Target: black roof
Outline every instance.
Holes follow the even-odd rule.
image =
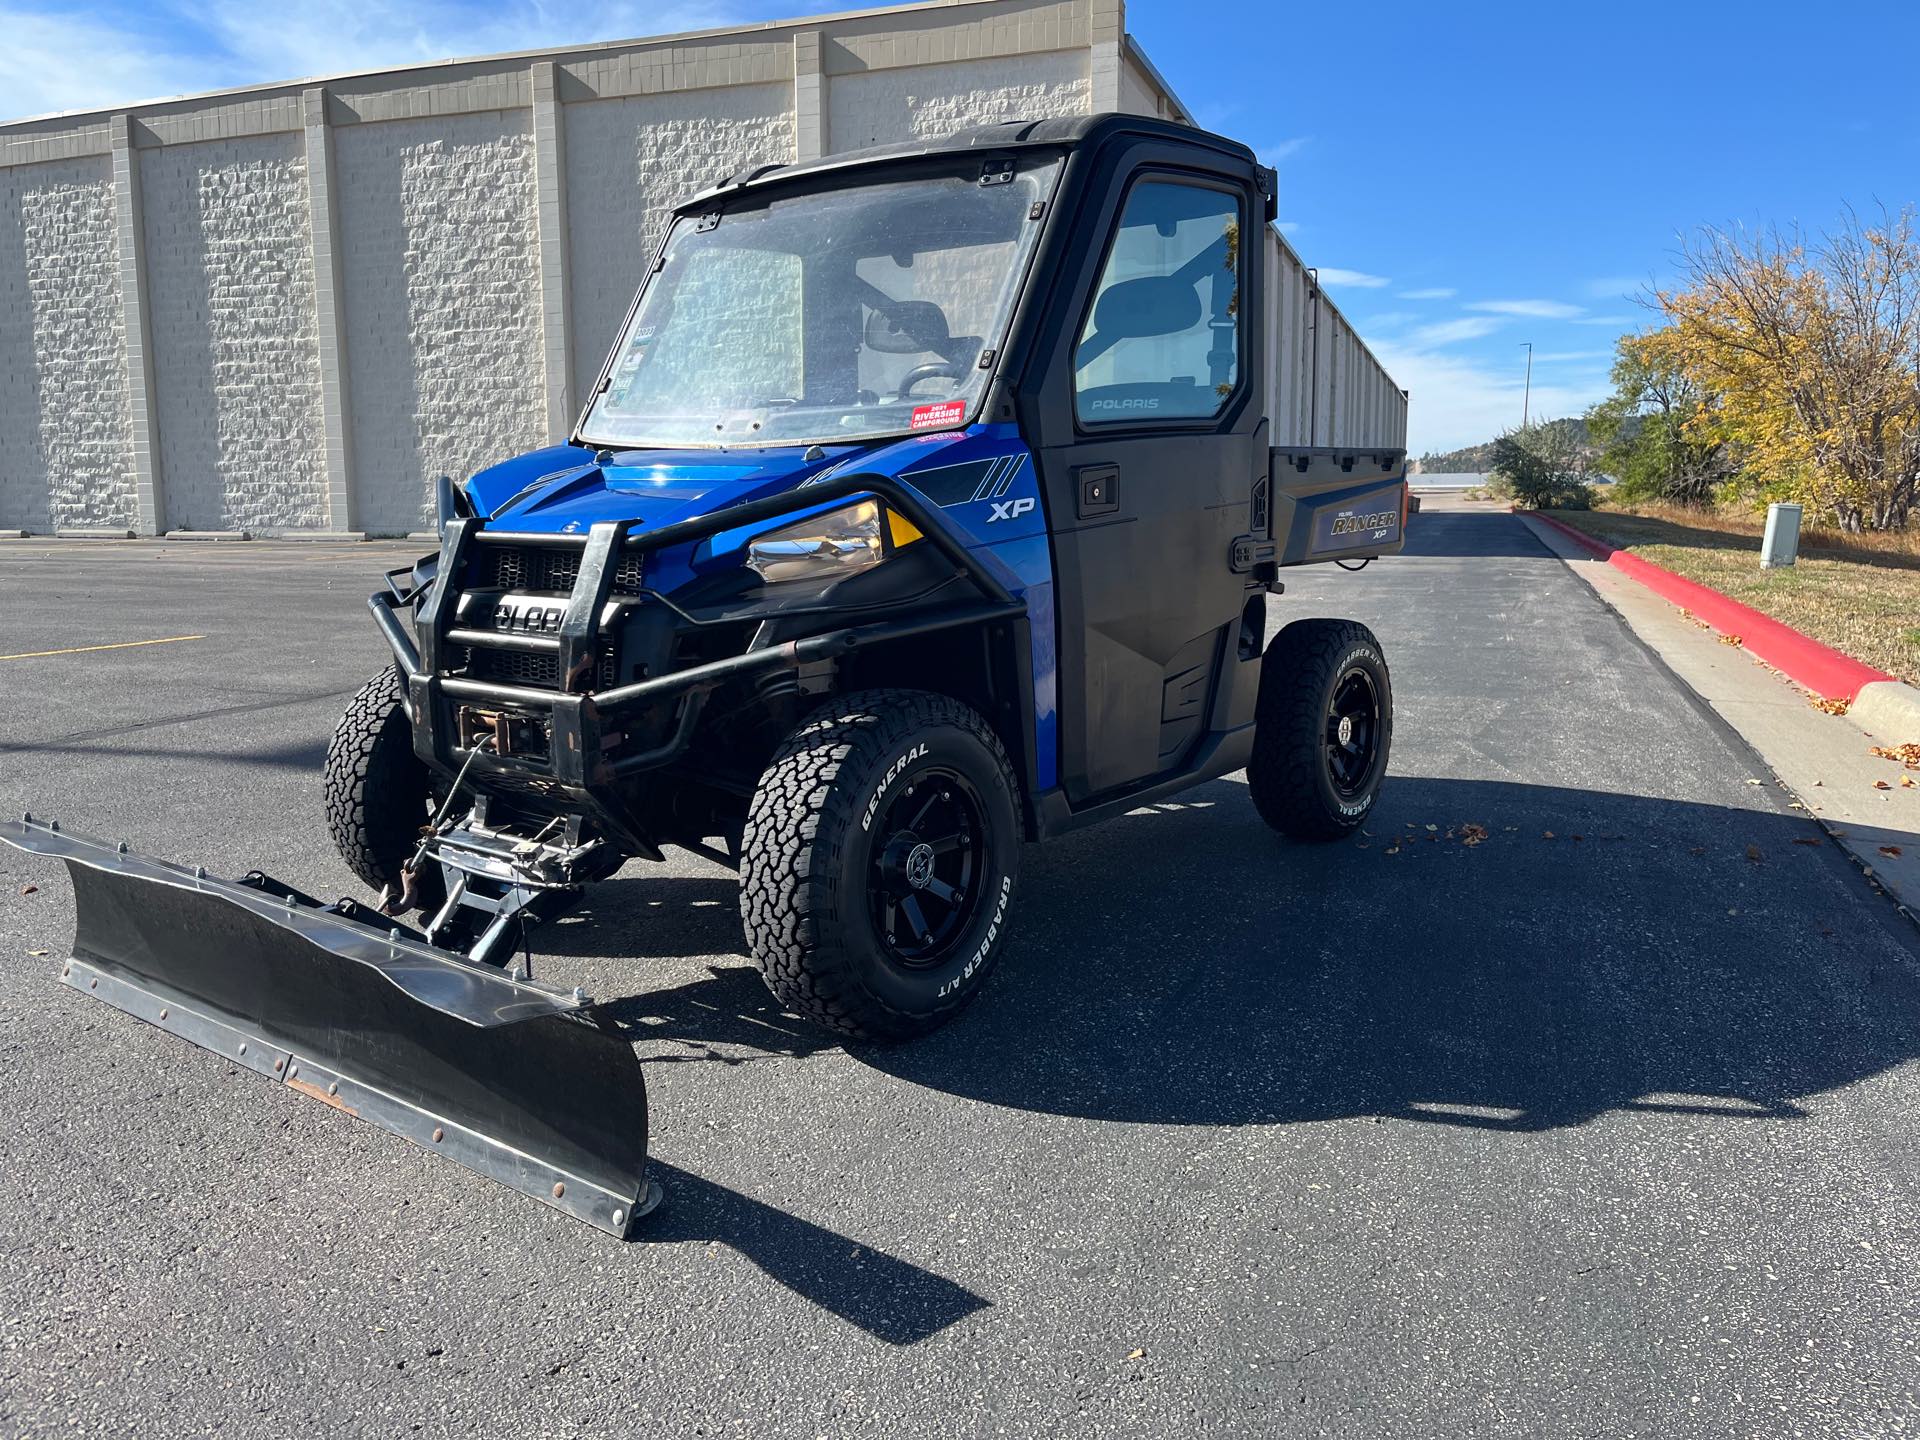
[[[1117,133],[1144,135],[1204,146],[1256,163],[1254,153],[1242,143],[1185,124],[1131,114],[1105,113],[1088,115],[1002,122],[963,129],[941,138],[903,142],[837,153],[807,162],[765,164],[738,173],[676,207],[677,212],[689,212],[748,186],[788,181],[886,162],[976,151],[1003,151],[1036,148],[1069,149],[1095,143]]]

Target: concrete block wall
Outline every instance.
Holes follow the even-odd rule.
[[[0,170],[0,529],[131,528],[137,521],[133,468],[129,448],[128,386],[116,246],[114,181],[105,156],[91,156]]]
[[[1007,119],[1123,109],[1185,120],[1186,111],[1124,31],[1123,0],[923,0],[916,4],[721,31],[491,57],[236,91],[0,125],[0,528],[405,534],[429,524],[433,481],[565,436],[655,250],[670,205],[740,169]],[[1390,383],[1358,341],[1327,324],[1318,362],[1344,371],[1332,395],[1364,393],[1379,415]],[[1363,413],[1332,398],[1328,415]]]

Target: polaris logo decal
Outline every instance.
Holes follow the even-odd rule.
[[[496,630],[520,633],[558,633],[566,611],[566,602],[546,602],[503,597],[496,605],[493,615],[493,625]]]
[[[926,755],[928,748],[927,743],[921,743],[901,756],[888,768],[865,808],[861,824],[862,832],[869,831],[882,797],[888,788],[908,765]]]
[[[988,523],[1015,518],[1033,511],[1036,503],[1032,497],[1022,497],[1015,499],[992,503]]]
[[[1133,411],[1153,411],[1160,408],[1161,401],[1156,398],[1127,398],[1125,399],[1095,399],[1090,402],[1090,409],[1097,411],[1124,412]]]

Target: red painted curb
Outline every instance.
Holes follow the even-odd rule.
[[[1693,614],[1721,633],[1739,637],[1745,649],[1821,697],[1854,701],[1864,685],[1897,678],[1845,655],[1713,589],[1603,542],[1553,517],[1530,511],[1531,517],[1553,528],[1644,586]]]

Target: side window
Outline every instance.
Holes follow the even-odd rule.
[[[1235,389],[1239,374],[1239,311],[1242,217],[1238,197],[1222,191],[1167,180],[1136,183],[1126,200],[1108,259],[1076,347],[1074,377],[1076,414],[1084,424],[1156,418],[1208,417],[1219,413]]]

